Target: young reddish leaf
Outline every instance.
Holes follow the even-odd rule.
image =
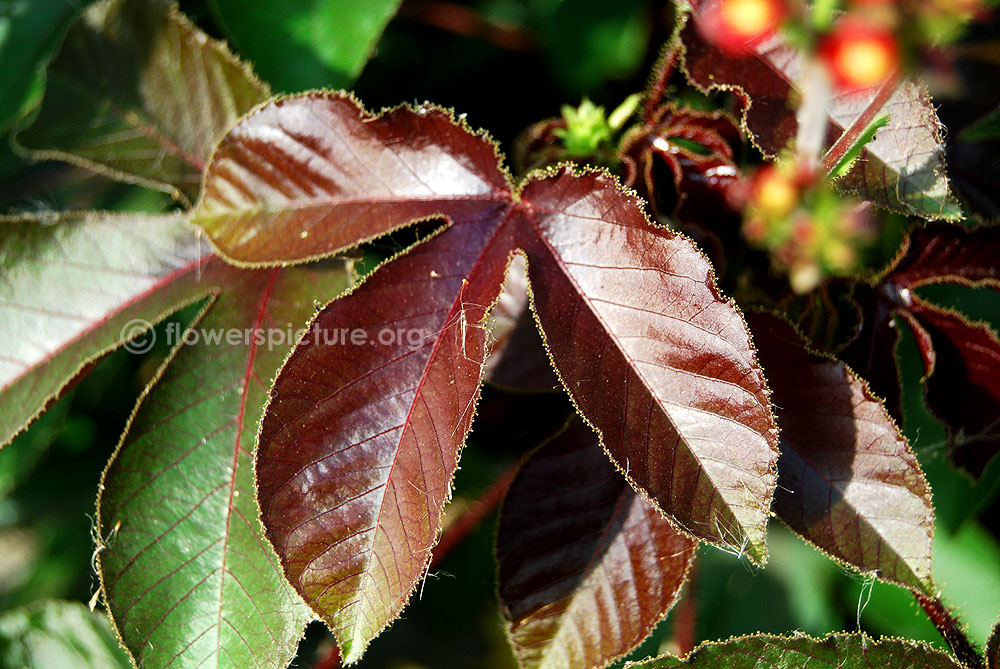
[[[576,417],[566,430],[529,456],[509,489],[501,514],[497,540],[499,594],[509,634],[521,667],[602,667],[636,647],[675,604],[698,544],[675,530],[655,508],[638,496],[602,453],[594,432]]]
[[[914,229],[904,240],[901,249],[887,274],[891,282],[902,288],[913,289],[925,284],[938,283],[954,283],[976,287],[985,286],[1000,288],[1000,226],[971,228],[944,223],[933,223]]]
[[[880,579],[933,595],[932,564],[933,510],[931,492],[913,452],[877,397],[873,396],[860,378],[838,360],[810,352],[801,336],[784,320],[764,313],[747,317],[772,390],[782,438],[775,511],[793,530],[823,550],[862,571],[875,573]]]
[[[219,145],[205,177],[205,188],[192,220],[206,229],[223,254],[241,263],[257,264],[295,261],[329,255],[384,234],[414,221],[443,215],[456,220],[496,214],[498,205],[510,201],[509,185],[495,146],[485,136],[472,134],[464,124],[456,123],[448,111],[429,106],[417,108],[401,107],[373,117],[353,98],[341,93],[312,93],[280,100],[257,111],[234,128]]]
[[[481,382],[487,335],[484,318],[502,290],[505,269],[513,252],[526,255],[538,318],[563,382],[588,420],[604,434],[607,449],[631,481],[690,532],[721,544],[743,546],[755,560],[765,560],[764,532],[776,478],[776,434],[763,380],[739,312],[717,292],[709,263],[687,239],[649,224],[638,200],[605,174],[575,174],[569,169],[534,178],[518,194],[510,194],[493,145],[438,110],[400,108],[372,118],[352,100],[339,95],[309,94],[267,105],[238,125],[224,142],[210,167],[198,218],[225,251],[243,261],[281,263],[333,252],[418,219],[444,217],[450,222],[437,235],[379,271],[357,291],[327,306],[280,373],[261,431],[256,467],[264,523],[293,585],[334,630],[346,659],[357,659],[371,639],[396,616],[424,572]],[[287,149],[268,153],[263,139],[241,149],[249,136],[266,136]],[[310,147],[311,163],[304,164],[304,144]]]
[[[140,403],[104,475],[98,505],[98,523],[105,541],[96,554],[107,605],[124,643],[140,667],[214,665],[284,667],[291,660],[310,612],[284,579],[279,561],[262,536],[254,494],[252,452],[269,382],[294,343],[294,334],[313,313],[313,301],[345,289],[349,272],[342,261],[301,268],[241,272],[215,259],[205,269],[201,282],[219,293],[203,319],[193,326],[196,339],[179,347]]]
[[[799,633],[793,636],[763,635],[739,637],[720,642],[709,642],[701,645],[684,659],[666,656],[627,665],[635,669],[669,669],[674,667],[745,669],[756,669],[762,666],[777,667],[784,669],[811,669],[815,667],[839,667],[855,669],[909,669],[916,667],[927,669],[962,669],[962,665],[951,656],[924,643],[890,638],[874,640],[863,634],[836,633],[818,640]]]
[[[89,6],[70,30],[58,56],[49,68],[46,94],[34,124],[16,137],[33,157],[70,161],[119,179],[136,182],[193,200],[198,194],[203,169],[213,146],[239,117],[270,96],[269,89],[221,43],[209,38],[166,0],[107,0]]]
[[[625,183],[635,189],[638,195],[648,201],[656,220],[673,220],[709,255],[717,269],[725,267],[726,241],[738,234],[743,208],[738,194],[743,181],[735,162],[737,148],[742,146],[742,138],[734,120],[721,112],[709,113],[663,104],[651,114],[646,125],[638,126],[623,137],[619,154],[626,170]],[[660,185],[671,183],[673,188],[660,189]]]
[[[647,200],[655,212],[659,206],[654,170],[659,160],[668,167],[676,192],[661,199],[675,202],[673,211],[662,212],[663,217],[676,216],[685,224],[697,223],[702,227],[713,217],[704,213],[704,207],[727,209],[718,197],[741,179],[734,161],[736,148],[742,145],[740,133],[733,119],[720,112],[708,113],[666,104],[655,110],[645,125],[634,128],[622,140],[620,154],[626,170],[625,182],[634,188],[639,196]]]
[[[576,175],[566,170],[526,184],[521,197],[527,204],[521,242],[526,252],[534,309],[557,371],[579,410],[602,437],[602,445],[630,481],[694,535],[744,551],[755,561],[766,561],[765,530],[774,486],[777,436],[763,378],[741,315],[718,293],[710,263],[686,238],[648,224],[638,201],[600,173]]]
[[[987,464],[1000,449],[1000,339],[987,325],[971,323],[959,314],[943,310],[918,299],[913,299],[907,320],[913,330],[924,360],[926,397],[929,409],[948,426],[952,460],[978,478]]]
[[[931,219],[957,219],[962,217],[961,208],[950,192],[944,170],[941,126],[924,86],[911,80],[891,81],[880,87],[836,95],[828,110],[830,126],[826,144],[835,146],[827,157],[831,167],[875,119],[889,115],[889,122],[866,147],[862,156],[839,182],[841,187],[883,206],[909,214]],[[777,156],[796,137],[797,125],[794,107],[789,104],[790,97],[797,94],[804,74],[800,54],[777,34],[756,45],[746,58],[732,58],[706,40],[697,27],[697,17],[691,16],[679,35],[684,52],[682,62],[689,81],[703,91],[734,90],[743,102],[745,127],[756,145],[768,156]]]
[[[425,572],[441,525],[441,512],[448,499],[459,453],[475,413],[485,355],[486,333],[482,323],[501,286],[510,248],[509,232],[488,221],[454,226],[378,271],[349,296],[331,303],[316,319],[284,367],[271,392],[272,399],[261,427],[257,460],[258,493],[264,525],[292,583],[334,632],[346,663],[358,659],[371,639],[396,617]]]
[[[210,289],[197,281],[203,257],[193,229],[177,216],[112,215],[95,213],[23,218],[0,222],[0,339],[5,343],[0,359],[0,445],[5,445],[41,412],[86,365],[135,336],[180,307],[207,295]]]

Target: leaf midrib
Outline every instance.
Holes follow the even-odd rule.
[[[417,404],[424,384],[429,375],[429,369],[435,360],[439,348],[444,338],[442,331],[435,340],[421,374],[401,429],[385,484],[382,489],[378,513],[373,527],[372,536],[364,567],[359,576],[358,590],[362,592],[364,584],[371,578],[371,563],[375,553],[374,548],[388,490],[404,437],[410,424],[413,411]],[[493,224],[491,232],[480,247],[478,256],[468,271],[467,276],[472,277],[487,255],[486,253],[499,233],[505,230],[509,218],[513,212],[520,208],[508,200],[509,205],[497,222]],[[361,625],[356,622],[352,626],[350,650],[352,656],[358,657],[356,648],[361,630]],[[463,292],[459,291],[456,295],[445,322],[449,322],[452,318],[455,310],[463,305]],[[425,561],[429,564],[432,555],[429,550]],[[406,595],[413,591],[412,585]],[[447,230],[440,234],[448,234]],[[365,644],[363,637],[360,641]]]
[[[78,343],[84,338],[93,334],[109,321],[120,313],[157,293],[173,283],[186,274],[204,265],[213,258],[215,254],[208,254],[186,264],[157,279],[149,289],[135,295],[99,320],[92,321],[91,326],[77,336],[66,341],[58,347],[25,367],[22,373],[14,377],[7,383],[0,387],[0,393],[6,392],[12,387],[64,352],[68,348]],[[124,342],[116,340],[113,344],[104,348],[102,352],[115,348]],[[203,297],[212,291],[207,287]],[[81,367],[91,359],[81,361]]]
[[[251,342],[243,377],[232,460],[230,470],[229,490],[225,518],[225,527],[223,535],[222,558],[220,569],[220,582],[218,615],[216,627],[217,635],[216,652],[220,654],[223,648],[222,632],[223,606],[225,599],[225,589],[229,543],[231,535],[231,525],[241,442],[246,416],[246,408],[258,345],[258,338],[254,337]],[[252,325],[253,332],[259,330],[267,313],[267,309],[281,268],[274,268],[268,279],[268,283],[260,300],[258,310]]]
[[[598,320],[609,339],[613,342],[623,359],[631,361],[632,357],[625,351],[622,344],[597,309],[593,305],[589,297],[577,282],[575,277],[562,262],[561,257],[542,230],[531,209],[525,207],[525,213],[535,229],[537,238],[541,240],[555,262],[560,268],[564,276],[572,283],[576,293],[587,305],[591,314]],[[629,369],[637,376],[648,395],[654,399],[681,442],[698,464],[699,470],[706,480],[710,482],[715,493],[725,501],[722,491],[702,463],[702,459],[692,448],[687,439],[677,427],[669,411],[662,405],[663,401],[658,393],[654,392],[644,374],[634,364],[629,364]],[[738,525],[743,525],[725,502],[723,507]],[[631,477],[626,476],[631,486],[632,482]],[[564,381],[565,391],[570,392]],[[758,549],[762,546],[757,544]],[[603,444],[603,434],[601,440]]]

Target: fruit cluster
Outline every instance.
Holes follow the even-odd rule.
[[[774,265],[788,273],[791,286],[798,293],[811,292],[827,275],[847,275],[857,268],[860,257],[860,250],[875,238],[875,224],[867,205],[858,203],[838,193],[827,179],[817,182],[800,170],[790,160],[774,165],[761,165],[750,177],[748,183],[748,199],[742,232],[751,245],[769,250]]]
[[[936,46],[957,39],[965,23],[988,10],[983,0],[919,0],[905,3],[898,0],[849,0],[843,11],[837,11],[836,1],[820,0],[808,6],[792,4],[790,0],[707,0],[697,8],[698,25],[705,37],[732,57],[741,57],[768,40],[783,28],[786,37],[813,53],[824,63],[838,92],[851,92],[877,86],[893,75],[904,60],[911,60],[902,47]]]

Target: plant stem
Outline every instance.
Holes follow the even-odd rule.
[[[674,70],[679,49],[672,44],[662,53],[655,66],[655,78],[650,86],[649,91],[644,102],[644,121],[648,124],[652,124],[657,108],[663,100],[666,92],[667,84]]]
[[[887,78],[878,90],[874,98],[849,128],[846,129],[823,158],[821,168],[824,174],[829,172],[840,160],[854,144],[860,136],[876,118],[896,89],[900,79],[900,74],[898,70]]]
[[[473,529],[496,508],[504,497],[513,479],[520,467],[520,463],[516,463],[507,469],[484,491],[482,495],[469,506],[443,533],[433,552],[429,570],[433,570]]]
[[[915,598],[951,648],[956,657],[962,664],[970,669],[984,669],[984,662],[979,652],[968,638],[965,632],[964,627],[947,607],[937,598],[931,598],[915,593]]]

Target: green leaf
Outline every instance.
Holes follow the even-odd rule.
[[[37,99],[37,94],[44,81],[44,68],[65,30],[88,0],[0,0],[0,70],[5,74],[0,80],[0,133],[4,132],[10,124],[18,120]]]
[[[45,600],[3,613],[0,617],[0,666],[7,667],[94,669],[129,668],[131,664],[126,654],[119,645],[104,614],[99,612],[91,613],[82,603],[56,600]]]
[[[269,90],[222,44],[210,39],[172,5],[160,0],[109,0],[90,6],[68,33],[59,55],[49,68],[48,90],[33,124],[14,138],[34,158],[64,160],[121,179],[163,190],[178,198],[194,199],[200,187],[201,172],[217,140],[245,113],[269,96]]]
[[[141,667],[190,666],[285,667],[294,655],[304,625],[313,616],[283,576],[277,558],[262,536],[253,482],[252,451],[269,384],[313,310],[314,301],[328,299],[348,287],[348,266],[337,260],[298,268],[257,271],[237,270],[216,259],[206,266],[202,281],[221,291],[203,319],[190,329],[160,378],[140,402],[119,448],[106,470],[98,506],[98,522],[106,544],[97,557],[108,608],[127,647]]]
[[[961,669],[961,665],[952,657],[923,643],[896,639],[873,640],[864,635],[839,633],[829,635],[819,640],[803,635],[790,636],[764,635],[736,638],[727,641],[703,643],[683,660],[672,656],[666,656],[628,665],[629,668],[664,669],[675,667],[754,669],[765,666],[777,669],[816,669],[834,667],[841,669],[907,669],[917,666],[927,669]]]
[[[286,0],[275,2],[259,0],[212,0],[210,5],[236,48],[255,64],[262,76],[279,90],[289,92],[319,87],[345,88],[351,85],[373,53],[374,48],[386,25],[395,13],[402,0],[313,0],[309,2]]]
[[[883,115],[874,121],[862,132],[829,172],[829,177],[835,179],[843,176],[849,172],[860,155],[865,146],[871,142],[875,137],[875,133],[880,129],[888,125],[890,120],[890,115]]]
[[[135,336],[181,306],[205,296],[209,288],[198,283],[200,257],[208,244],[200,244],[192,229],[178,216],[119,215],[92,213],[0,220],[0,329],[0,339],[5,343],[0,360],[0,445],[4,445],[39,414],[86,365]]]

